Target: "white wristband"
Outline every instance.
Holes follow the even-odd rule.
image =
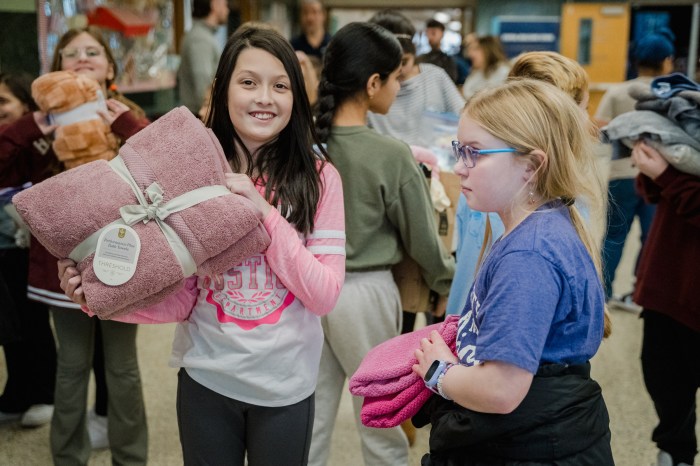
[[[447,400],[452,401],[452,399],[444,393],[442,385],[443,379],[443,378],[447,372],[453,365],[454,364],[449,364],[445,369],[440,375],[437,380],[437,382],[436,386],[438,394]]]

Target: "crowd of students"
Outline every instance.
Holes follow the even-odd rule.
[[[176,409],[184,464],[326,465],[342,387],[372,348],[401,334],[405,315],[391,269],[405,254],[417,262],[427,285],[441,297],[435,312],[459,315],[456,342],[446,342],[437,331],[415,346],[413,372],[435,393],[412,420],[415,425],[433,424],[423,465],[613,465],[608,414],[601,388],[590,376],[590,361],[611,331],[606,305],[613,271],[594,225],[615,207],[615,192],[606,197],[594,148],[598,132],[588,117],[588,79],[578,63],[553,52],[528,52],[509,63],[494,37],[472,37],[467,47],[472,69],[460,91],[445,70],[416,56],[412,22],[398,11],[385,9],[366,22],[351,22],[331,36],[314,28],[313,37],[289,41],[269,26],[245,23],[230,36],[219,58],[202,120],[214,132],[234,173],[227,175],[227,189],[250,200],[272,242],[250,263],[233,264],[220,278],[194,274],[180,291],[158,304],[110,321],[91,317],[76,264],[68,258],[53,258],[36,240],[23,249],[21,227],[0,210],[1,321],[8,380],[0,400],[0,420],[19,419],[26,427],[51,421],[50,444],[54,464],[87,464],[92,446],[88,430],[87,389],[99,327],[107,390],[108,443],[114,464],[147,464],[148,431],[136,353],[137,323],[154,311],[189,316],[176,327],[171,363],[179,367]],[[640,195],[658,206],[640,261],[634,297],[644,311],[643,363],[645,382],[660,417],[653,439],[659,449],[658,466],[692,465],[696,453],[695,400],[699,377],[700,295],[680,277],[669,287],[654,278],[653,271],[680,263],[687,274],[700,257],[700,177],[678,170],[642,139],[630,151]],[[31,101],[28,79],[0,73],[0,186],[17,190],[66,170],[50,146],[56,127]],[[142,110],[114,89],[118,66],[97,29],[71,29],[58,42],[52,67],[94,78],[107,98],[101,117],[121,143],[149,124]],[[452,143],[454,171],[461,186],[456,260],[439,239],[429,183],[414,154],[426,145],[419,116],[422,110],[454,113],[460,120]],[[401,427],[374,429],[360,425],[361,397],[353,400],[365,464],[408,464],[409,440]],[[229,302],[236,304],[233,276],[256,292],[272,277],[283,300],[244,324],[218,311]],[[311,96],[305,59],[317,52],[324,58]],[[668,362],[690,357],[690,366]]]

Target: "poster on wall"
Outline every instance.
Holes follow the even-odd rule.
[[[493,29],[499,38],[508,57],[512,58],[522,53],[532,51],[559,51],[559,36],[560,22],[558,16],[496,16],[494,20]]]

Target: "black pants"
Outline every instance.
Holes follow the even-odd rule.
[[[107,416],[108,402],[108,391],[106,379],[102,332],[101,327],[98,321],[95,326],[95,332],[93,360],[92,364],[95,382],[95,402],[94,409],[96,414],[102,416]]]
[[[314,417],[314,395],[293,405],[278,407],[262,407],[238,401],[212,391],[193,380],[183,368],[178,372],[177,413],[184,464],[188,466],[230,466],[243,465],[246,453],[249,466],[300,466],[307,465]]]
[[[28,249],[8,249],[0,251],[0,278],[4,283],[7,292],[1,304],[3,313],[14,313],[17,325],[14,329],[15,335],[3,344],[8,376],[3,393],[0,397],[0,411],[11,413],[25,412],[32,404],[53,404],[56,372],[56,348],[53,334],[50,325],[48,307],[43,304],[27,299]]]
[[[695,435],[696,413],[696,395],[700,382],[700,334],[692,330],[664,314],[645,309],[642,315],[644,322],[643,341],[641,359],[645,385],[655,407],[660,422],[653,431],[652,439],[660,449],[669,453],[673,458],[674,464],[680,462],[692,464],[697,451],[697,440]]]

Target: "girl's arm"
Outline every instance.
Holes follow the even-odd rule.
[[[186,321],[194,306],[198,293],[196,284],[198,279],[194,276],[187,279],[182,290],[169,296],[161,302],[150,307],[111,319],[117,321],[127,323],[148,323],[146,324],[177,322]],[[67,259],[60,259],[58,263],[58,277],[60,281],[60,286],[68,298],[80,305],[83,312],[91,316],[95,315],[87,306],[82,285],[82,279],[74,261]]]
[[[270,209],[264,220],[264,225],[271,238],[271,242],[265,254],[271,268],[287,288],[314,314],[324,315],[331,311],[336,303],[344,281],[345,267],[345,229],[342,184],[339,174],[333,166],[326,162],[321,173],[322,191],[314,222],[314,231],[308,235],[305,246],[297,231],[281,216],[277,209]]]
[[[161,302],[152,306],[110,319],[121,322],[139,324],[156,324],[178,322],[186,321],[195,305],[198,294],[197,281],[197,277],[194,276],[187,279],[182,290],[169,296]],[[82,307],[83,311],[91,315],[93,314],[86,307]]]
[[[126,104],[115,99],[108,99],[106,102],[107,108],[107,112],[100,112],[101,116],[110,127],[113,133],[123,139],[127,139],[135,134],[142,129],[146,127],[150,122],[146,119],[138,119]]]
[[[533,379],[533,374],[526,370],[509,363],[500,361],[489,361],[473,366],[455,365],[446,372],[442,380],[442,392],[459,405],[472,410],[484,413],[507,414],[516,409],[527,395]],[[415,353],[418,363],[414,367],[414,371],[423,377],[434,360],[442,360],[455,364],[459,362],[437,331],[432,331],[429,339],[423,339],[421,346]]]

